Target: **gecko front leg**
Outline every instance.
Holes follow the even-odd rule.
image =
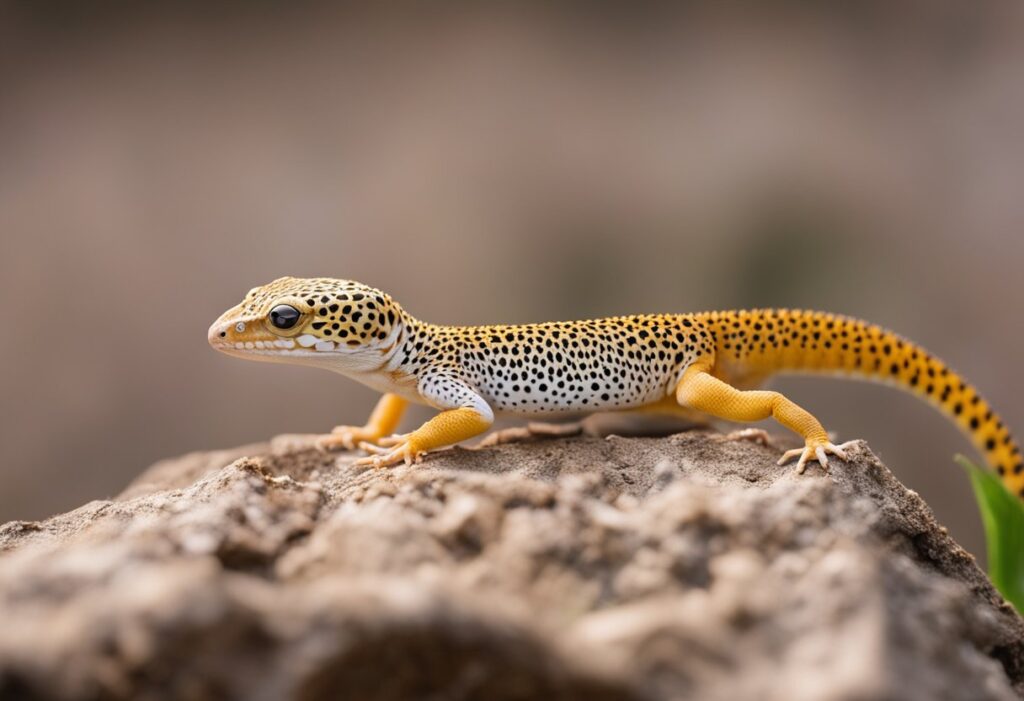
[[[395,394],[386,393],[379,400],[366,424],[361,427],[344,425],[335,427],[330,434],[319,436],[316,441],[317,447],[323,450],[341,448],[352,450],[362,443],[377,444],[384,437],[393,433],[397,427],[408,404],[407,400]]]
[[[493,412],[485,400],[453,371],[428,373],[419,383],[418,391],[425,400],[442,411],[413,432],[380,440],[377,445],[364,443],[359,446],[373,455],[355,461],[356,465],[383,467],[403,462],[410,464],[420,461],[427,451],[457,443],[480,434],[487,430],[493,422]]]

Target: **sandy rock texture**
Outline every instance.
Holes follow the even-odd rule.
[[[777,449],[697,430],[661,438],[536,435],[521,430],[492,439],[487,447],[437,452],[419,466],[377,471],[352,467],[353,454],[322,454],[294,438],[164,461],[146,471],[120,495],[41,522],[0,525],[0,699],[439,699],[764,699],[768,700],[1017,699],[1024,686],[1024,624],[916,494],[902,486],[862,443],[827,475],[814,468],[804,475],[776,465]]]

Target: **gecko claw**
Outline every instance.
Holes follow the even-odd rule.
[[[850,444],[850,442],[837,446],[828,441],[821,442],[817,441],[808,441],[805,447],[786,451],[778,461],[777,465],[785,465],[791,458],[799,456],[796,468],[797,474],[803,474],[809,461],[816,459],[824,471],[829,468],[828,454],[834,455],[843,461],[847,459],[846,449]]]

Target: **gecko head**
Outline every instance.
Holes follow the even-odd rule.
[[[324,365],[340,370],[363,370],[379,366],[388,350],[393,347],[403,318],[399,306],[385,293],[354,281],[325,278],[301,278],[285,277],[250,290],[239,304],[224,312],[211,326],[208,332],[208,342],[219,351],[256,360]]]

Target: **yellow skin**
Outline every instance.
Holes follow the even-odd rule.
[[[218,350],[250,359],[311,365],[339,372],[384,393],[364,427],[340,426],[318,440],[322,448],[361,448],[370,454],[356,462],[377,467],[419,461],[426,452],[466,440],[487,431],[495,414],[545,415],[627,410],[674,410],[742,422],[772,418],[804,438],[804,447],[783,454],[780,465],[795,456],[801,473],[810,460],[827,467],[829,454],[844,458],[844,446],[835,446],[815,417],[778,392],[755,389],[766,379],[778,373],[821,373],[890,382],[931,402],[968,434],[991,467],[1014,493],[1024,497],[1024,469],[1019,448],[1006,428],[978,392],[937,359],[905,339],[866,322],[826,313],[786,310],[729,311],[679,315],[643,315],[572,322],[471,327],[435,326],[413,318],[385,293],[350,280],[282,278],[250,291],[241,303],[225,312],[209,329],[208,340]],[[434,406],[440,413],[410,433],[394,434],[409,401]]]

